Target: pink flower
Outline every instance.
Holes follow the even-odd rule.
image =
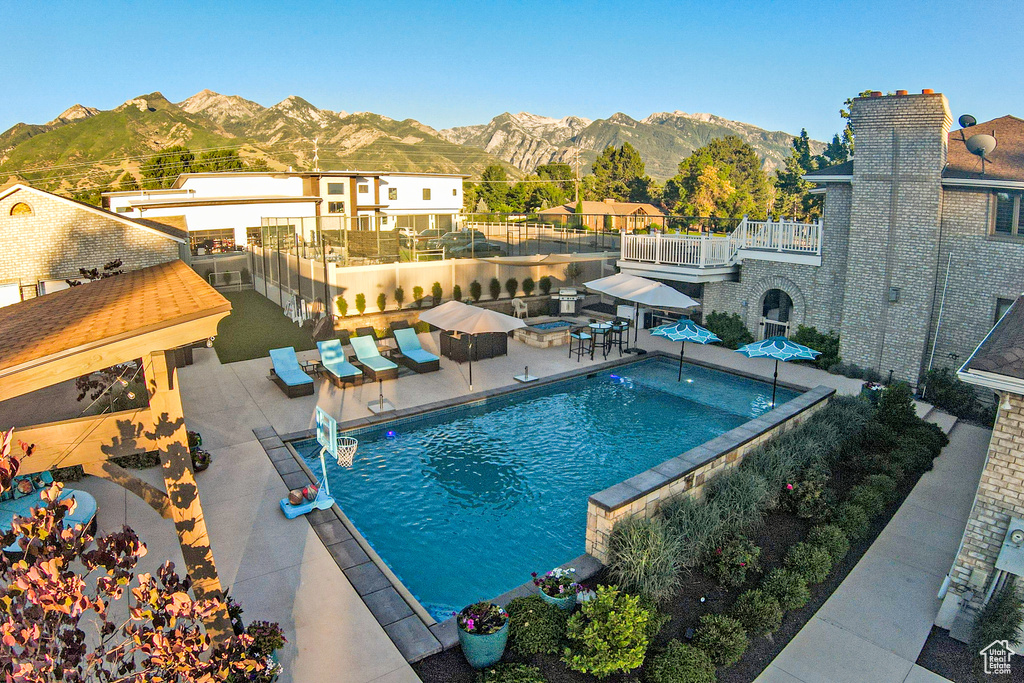
[[[745,567],[746,565],[746,563],[744,562],[740,562],[739,565],[741,567]]]
[[[786,489],[792,491],[794,488],[793,484],[787,484]]]

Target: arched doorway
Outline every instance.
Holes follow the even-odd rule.
[[[790,296],[784,291],[780,289],[769,289],[763,297],[761,317],[759,328],[759,337],[762,339],[777,335],[788,336],[790,325],[790,318],[793,308],[793,302]]]

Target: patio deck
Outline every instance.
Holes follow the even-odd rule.
[[[270,426],[282,435],[312,428],[314,407],[319,404],[341,421],[369,416],[366,403],[378,396],[377,383],[340,389],[321,379],[313,396],[289,400],[268,378],[269,358],[221,365],[212,349],[195,352],[195,365],[180,370],[181,392],[188,429],[202,432],[205,447],[215,456],[211,468],[197,477],[216,560],[225,586],[244,607],[246,622],[261,619],[280,621],[289,641],[281,654],[285,670],[281,682],[323,679],[325,672],[345,672],[345,680],[354,683],[405,683],[419,680],[368,609],[307,521],[284,519],[277,502],[288,491],[252,430]],[[99,506],[98,522],[101,531],[113,531],[128,522],[148,545],[149,553],[141,563],[141,571],[151,571],[168,559],[184,567],[171,523],[158,517],[148,506],[108,481],[88,477],[78,485],[96,496]],[[475,392],[513,385],[512,377],[529,365],[531,375],[543,377],[589,366],[592,361],[570,359],[565,347],[538,349],[510,340],[508,356],[473,363]],[[441,372],[405,376],[383,383],[384,396],[400,409],[463,396],[468,393],[468,366],[443,359]],[[771,378],[773,361],[748,359],[727,349],[687,344],[687,357]],[[779,379],[807,386],[823,384],[844,393],[857,393],[861,383],[805,366],[782,364]],[[640,332],[640,347],[677,354],[680,345]],[[437,352],[438,334],[420,336],[426,349]],[[160,483],[159,468],[139,472],[144,480]],[[317,351],[299,352],[299,359],[317,358]]]

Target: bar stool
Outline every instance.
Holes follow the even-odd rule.
[[[609,349],[617,347],[620,359],[622,357],[624,348],[628,346],[629,330],[629,325],[628,321],[616,319],[608,333],[608,341]]]
[[[570,359],[575,353],[579,362],[585,354],[592,354],[593,350],[593,337],[586,328],[578,328],[571,331],[569,337],[569,355]]]

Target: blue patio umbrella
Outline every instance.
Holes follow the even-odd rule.
[[[677,381],[681,381],[681,374],[686,341],[704,344],[721,341],[713,332],[696,324],[691,320],[681,317],[677,322],[666,324],[650,329],[651,335],[665,337],[670,340],[682,342],[679,364],[679,371]]]
[[[758,358],[763,357],[776,359],[773,381],[773,387],[772,406],[774,406],[776,392],[779,361],[802,360],[814,360],[821,352],[793,342],[782,336],[773,336],[758,342],[754,342],[737,349],[737,352],[751,358]]]

